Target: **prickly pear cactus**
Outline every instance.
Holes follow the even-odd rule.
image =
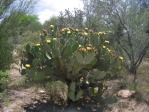
[[[83,94],[83,90],[76,90],[76,83],[75,82],[71,82],[70,86],[69,87],[68,96],[73,102],[78,100]]]
[[[40,34],[41,42],[33,46],[26,45],[24,54],[25,58],[23,58],[22,63],[26,68],[26,72],[28,77],[33,81],[40,82],[48,82],[54,80],[60,80],[68,85],[68,98],[72,100],[73,102],[79,100],[80,97],[85,94],[88,94],[88,96],[92,96],[98,94],[102,95],[104,88],[104,82],[111,77],[111,74],[115,74],[119,72],[121,68],[121,64],[124,58],[116,56],[114,52],[110,50],[110,46],[109,41],[104,39],[107,34],[104,32],[94,32],[86,28],[81,30],[70,28],[64,28],[60,30],[56,29],[52,24],[48,30],[49,31],[43,30],[43,34]]]

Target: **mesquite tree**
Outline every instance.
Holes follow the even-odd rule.
[[[59,22],[58,21],[59,25],[59,28],[69,27],[78,28],[80,29],[83,28],[84,25],[83,24],[84,15],[83,11],[82,11],[78,9],[74,9],[74,11],[73,12],[68,9],[67,8],[64,12],[60,12],[59,18],[58,16]]]
[[[83,3],[91,3],[94,5],[90,7],[90,5],[84,5],[88,8],[85,8],[86,13],[90,12],[93,15],[98,16],[102,19],[97,20],[100,21],[105,24],[105,25],[107,28],[111,27],[114,35],[110,37],[113,41],[113,45],[115,46],[115,49],[125,57],[124,66],[130,73],[134,74],[134,82],[136,79],[137,69],[141,63],[146,53],[149,48],[149,43],[147,29],[149,12],[147,8],[142,10],[140,10],[140,6],[136,0],[131,0],[127,1],[121,0],[96,0],[96,3],[91,0],[84,0],[85,2]]]

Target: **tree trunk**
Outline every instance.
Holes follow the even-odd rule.
[[[137,75],[137,68],[134,66],[130,68],[129,71],[132,75],[133,74],[134,77],[133,82],[136,83]]]

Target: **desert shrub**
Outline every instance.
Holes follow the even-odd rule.
[[[42,82],[57,81],[59,80],[67,84],[68,88],[68,99],[74,102],[78,100],[82,96],[88,96],[91,98],[98,95],[100,99],[104,91],[104,87],[105,81],[111,78],[113,74],[118,74],[121,69],[121,64],[123,60],[123,57],[116,55],[111,49],[110,51],[110,46],[109,41],[105,39],[106,35],[106,32],[95,32],[90,30],[86,28],[81,30],[70,28],[64,28],[60,30],[55,29],[53,25],[50,25],[49,31],[43,30],[43,34],[40,35],[41,39],[41,42],[35,45],[31,45],[27,44],[25,48],[24,54],[24,58],[22,58],[22,63],[26,68],[27,77],[31,80],[37,82]]]
[[[7,85],[10,80],[10,77],[8,76],[9,75],[4,72],[0,71],[0,91],[2,91],[6,89]]]
[[[40,38],[38,38],[40,33],[41,32],[35,32],[28,31],[24,32],[22,36],[20,38],[20,43],[22,46],[27,44],[34,45],[35,45],[35,44],[40,42]]]
[[[65,104],[67,100],[67,94],[68,88],[66,84],[60,81],[50,81],[52,82],[47,82],[45,85],[47,94],[50,96],[50,100],[54,102],[59,102]]]
[[[4,39],[0,39],[0,70],[5,70],[9,69],[10,65],[13,61],[12,52],[13,48],[14,47],[5,40]]]
[[[40,42],[40,40],[39,36],[40,32],[37,32],[27,31],[25,32],[21,35],[18,37],[17,38],[18,43],[15,47],[15,50],[18,52],[19,56],[21,56],[21,53],[24,48],[24,47],[26,44],[35,45],[35,44]],[[18,57],[20,58],[22,57]]]

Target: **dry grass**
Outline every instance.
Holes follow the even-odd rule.
[[[137,73],[138,71],[138,77],[145,80],[149,81],[149,60],[147,59],[145,59],[141,64],[139,67]]]
[[[128,73],[127,71],[122,71],[124,72],[121,76],[123,77],[121,82],[120,84],[120,88],[122,85],[122,88],[126,88],[128,89],[137,91],[139,94],[139,96],[137,96],[138,100],[141,100],[139,101],[143,100],[149,103],[149,59],[144,59],[140,66],[139,67],[137,73],[137,81],[136,79],[137,83],[135,83],[137,84],[133,83],[134,76],[133,75]]]
[[[139,65],[137,77],[138,79],[138,84],[137,89],[140,94],[141,94],[142,98],[148,102],[149,102],[149,59],[144,59],[140,66]]]

